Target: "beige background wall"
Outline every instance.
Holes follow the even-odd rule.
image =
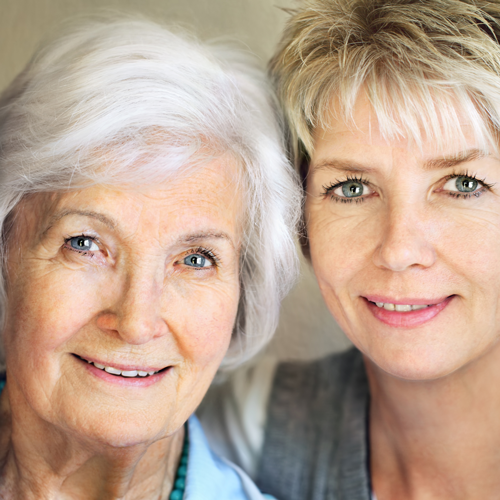
[[[0,0],[0,91],[4,88],[23,67],[42,38],[54,30],[58,23],[67,17],[96,11],[97,9],[108,8],[121,12],[138,11],[159,20],[176,23],[194,29],[202,38],[229,37],[239,40],[258,55],[264,66],[278,39],[287,14],[278,7],[292,7],[294,0]],[[306,358],[320,356],[328,352],[348,346],[348,342],[333,321],[323,303],[314,279],[307,265],[303,265],[300,283],[284,303],[279,331],[271,349],[282,358]]]

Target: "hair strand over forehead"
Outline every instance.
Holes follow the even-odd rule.
[[[300,163],[301,149],[311,156],[314,146],[311,133],[318,126],[326,127],[332,115],[352,124],[353,108],[361,91],[366,93],[384,136],[388,138],[408,138],[421,147],[423,140],[431,139],[440,148],[451,142],[464,144],[464,126],[471,130],[480,147],[496,147],[500,120],[500,6],[499,1],[467,0],[303,0],[301,6],[292,12],[278,50],[269,66],[290,124],[295,160]]]

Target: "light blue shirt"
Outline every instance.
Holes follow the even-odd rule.
[[[210,449],[206,438],[198,419],[193,414],[188,421],[189,445],[189,450],[184,500],[271,500],[275,498],[261,493],[246,473],[236,466],[228,461],[215,455]]]

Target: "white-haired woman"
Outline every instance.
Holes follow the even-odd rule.
[[[104,19],[69,26],[65,33],[41,49],[7,90],[0,103],[0,210],[2,270],[2,336],[5,349],[6,382],[0,397],[0,494],[1,498],[229,500],[263,498],[246,475],[210,453],[194,412],[220,366],[230,369],[252,356],[270,339],[277,322],[279,302],[296,274],[293,233],[298,204],[294,179],[282,151],[280,131],[263,75],[234,50],[203,44],[148,21]]]
[[[499,0],[306,0],[291,17],[281,44],[271,66],[295,141],[305,188],[306,247],[326,305],[356,348],[313,363],[283,364],[276,370],[268,409],[266,431],[256,483],[284,500],[369,500],[371,492],[378,500],[495,499],[500,497],[500,258],[500,4]]]

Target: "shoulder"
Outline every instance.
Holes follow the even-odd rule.
[[[349,349],[331,354],[325,357],[309,361],[295,361],[281,362],[279,365],[279,370],[302,372],[320,371],[320,373],[329,372],[338,372],[340,376],[342,373],[347,372],[361,361],[362,363],[362,354],[357,348],[351,347]]]
[[[270,406],[299,404],[303,407],[305,401],[311,403],[318,399],[321,404],[326,403],[325,398],[341,401],[345,392],[350,385],[358,383],[364,384],[365,372],[362,355],[355,347],[311,362],[283,362],[277,368],[271,393]]]
[[[278,365],[268,407],[268,417],[262,454],[256,482],[264,491],[268,491],[279,498],[298,500],[311,497],[314,490],[322,491],[321,498],[347,498],[351,499],[368,498],[366,428],[369,394],[363,358],[356,348],[312,362],[284,363]]]
[[[340,422],[347,411],[351,411],[351,406],[359,407],[367,401],[368,387],[362,354],[356,348],[352,349],[310,362],[293,362],[281,363],[276,370],[268,406],[266,433],[266,442],[272,435],[281,436],[284,440],[303,433],[304,444],[325,425],[337,424],[335,429],[340,429]]]
[[[263,496],[246,473],[228,461],[221,458],[211,451],[201,426],[196,417],[192,416],[188,422],[189,441],[190,445],[188,462],[185,500],[198,500],[202,498],[206,500],[264,500],[268,497]]]

